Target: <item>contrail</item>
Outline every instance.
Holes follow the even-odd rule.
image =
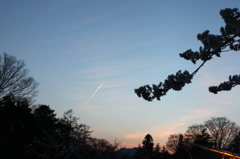
[[[104,81],[96,90],[88,100],[81,109],[83,109],[93,97],[102,86],[104,83]]]

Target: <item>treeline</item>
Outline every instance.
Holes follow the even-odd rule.
[[[172,157],[172,156],[169,152],[165,146],[160,146],[160,145],[158,142],[154,147],[153,137],[149,134],[147,134],[142,142],[142,147],[139,143],[138,148],[138,149],[133,158],[136,159],[168,159]]]
[[[120,148],[120,143],[116,141],[111,143],[104,139],[99,139],[91,137],[92,132],[87,124],[78,124],[78,118],[74,116],[72,110],[68,110],[64,113],[62,118],[57,118],[53,110],[47,105],[39,105],[32,108],[32,104],[38,92],[37,88],[39,84],[33,78],[28,76],[28,69],[25,68],[26,63],[22,60],[19,60],[15,57],[6,53],[0,56],[0,136],[0,159],[13,159],[17,158],[26,159],[77,159],[81,158],[86,159],[115,159],[125,158],[124,155],[119,154],[117,150]]]
[[[17,99],[13,96],[9,95],[1,99],[0,104],[0,123],[1,127],[0,132],[0,159],[7,159],[19,158],[30,159],[77,159],[81,158],[86,159],[115,159],[125,158],[125,156],[118,153],[117,151],[120,147],[120,143],[116,141],[111,143],[104,139],[99,139],[91,137],[92,132],[89,126],[84,124],[78,124],[78,118],[73,115],[73,111],[69,110],[64,113],[62,118],[57,118],[53,110],[47,105],[39,105],[33,109],[27,99]]]
[[[141,145],[138,146],[133,156],[118,150],[122,148],[120,143],[116,141],[111,143],[104,139],[98,139],[91,136],[92,131],[88,125],[78,123],[78,118],[74,116],[73,111],[71,110],[66,111],[61,118],[57,118],[53,110],[47,105],[40,105],[32,107],[27,99],[17,99],[12,95],[3,97],[0,101],[0,123],[1,127],[0,132],[0,158],[3,159],[21,158],[28,159],[32,158],[39,159],[77,159],[81,158],[86,159],[144,159],[156,159],[160,158],[164,159],[168,159],[172,158],[177,159],[217,159],[223,157],[223,154],[219,154],[211,151],[194,146],[192,143],[211,148],[228,151],[232,153],[240,154],[240,127],[225,117],[214,117],[206,121],[202,124],[195,124],[188,127],[186,133],[182,134],[171,134],[168,139],[166,146],[161,147],[159,143],[154,145],[152,136],[148,133],[144,138]]]
[[[225,117],[213,117],[202,124],[195,124],[188,127],[186,133],[182,134],[171,134],[166,144],[168,150],[174,153],[174,158],[179,159],[183,159],[181,158],[188,159],[217,159],[227,157],[222,154],[219,154],[193,145],[199,145],[218,150],[223,150],[228,151],[232,154],[237,153],[235,154],[240,154],[240,127],[236,125],[236,123],[231,121]]]
[[[162,148],[158,142],[154,147],[153,137],[149,134],[147,134],[142,142],[142,145],[139,144],[138,149],[133,158],[136,159],[198,159],[220,159],[218,158],[226,159],[230,159],[231,157],[221,152],[226,152],[230,154],[233,158],[235,157],[240,158],[240,127],[236,125],[236,123],[231,121],[225,117],[213,117],[202,124],[195,124],[188,127],[186,133],[182,134],[181,133],[175,134],[170,134],[166,146],[162,146]]]

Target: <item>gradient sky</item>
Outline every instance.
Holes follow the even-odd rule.
[[[240,87],[235,87],[231,92],[221,92],[217,95],[208,92],[208,86],[217,85],[227,80],[229,75],[239,74],[240,62],[240,52],[224,52],[221,58],[214,57],[214,59],[206,63],[202,69],[197,73],[193,81],[180,92],[171,91],[160,101],[148,102],[140,98],[134,93],[134,89],[145,84],[157,84],[165,79],[170,74],[174,74],[179,70],[185,70],[194,71],[200,63],[194,64],[179,57],[179,53],[183,52],[189,49],[198,50],[201,43],[196,39],[196,35],[208,29],[211,33],[218,34],[220,28],[224,23],[219,13],[220,9],[240,7],[240,0],[224,0],[213,1],[207,0],[172,0],[168,1],[160,0],[62,0],[48,1],[0,0],[0,49],[1,55],[5,52],[25,61],[29,70],[29,75],[39,82],[39,93],[35,103],[49,105],[60,118],[65,111],[73,109],[75,117],[80,117],[79,123],[84,123],[90,126],[93,131],[92,137],[104,138],[112,142],[117,138],[125,147],[137,147],[147,133],[151,134],[155,143],[165,144],[169,135],[175,133],[184,133],[188,127],[194,124],[200,124],[212,117],[226,117],[240,125]],[[96,93],[89,101],[89,99],[98,88]]]

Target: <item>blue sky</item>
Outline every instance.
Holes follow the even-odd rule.
[[[175,133],[184,133],[188,126],[202,123],[212,117],[218,117],[225,116],[240,125],[240,108],[239,87],[234,88],[231,92],[220,92],[217,96],[208,92],[208,86],[216,85],[228,79],[229,75],[239,74],[240,63],[239,62],[240,56],[239,52],[229,52],[223,53],[221,58],[215,58],[204,65],[195,77],[192,83],[188,85],[180,92],[171,91],[160,101],[147,102],[135,95],[134,89],[145,84],[157,84],[165,79],[170,74],[174,74],[179,70],[185,70],[194,71],[200,63],[194,65],[188,61],[180,58],[178,54],[189,49],[197,50],[201,44],[195,36],[207,29],[218,35],[220,27],[225,25],[219,13],[220,9],[240,7],[240,0],[234,0],[228,1],[224,0],[214,1],[204,0],[200,1],[186,0],[179,1],[175,0],[170,1],[152,0],[123,0],[119,1],[107,0],[90,1],[72,0],[44,1],[14,1],[1,0],[0,5],[0,53],[5,52],[25,61],[29,70],[29,75],[34,77],[40,83],[38,96],[35,104],[45,104],[54,109],[59,118],[66,110],[73,109],[75,116],[80,117],[79,122],[89,125],[93,131],[92,137],[104,138],[112,142],[117,138],[125,147],[133,147],[141,143],[147,133],[151,134],[155,143],[165,144],[169,135]],[[103,82],[102,86],[88,103],[84,105]]]

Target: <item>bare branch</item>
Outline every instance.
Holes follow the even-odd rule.
[[[25,67],[25,63],[21,60],[17,60],[16,57],[4,53],[3,58],[0,54],[0,99],[7,95],[12,95],[16,97],[16,99],[26,98],[26,99],[30,100],[34,97],[35,97],[37,93],[36,89],[39,84],[31,77],[28,77],[28,71]]]

